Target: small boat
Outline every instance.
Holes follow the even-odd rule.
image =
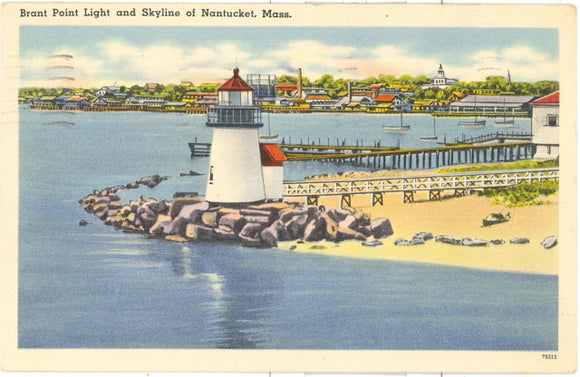
[[[505,120],[495,121],[495,125],[497,126],[506,127],[514,127],[514,120],[507,120],[503,119]]]
[[[473,120],[471,121],[460,121],[458,124],[459,126],[467,128],[480,128],[486,126],[486,120],[484,119],[478,119],[477,112],[477,96],[474,96],[474,111],[475,115]]]
[[[269,114],[268,112],[268,135],[263,135],[259,136],[260,141],[262,141],[272,143],[276,141],[278,141],[279,135],[273,135],[271,134],[271,130]]]
[[[549,249],[557,245],[557,238],[554,236],[548,236],[550,237],[546,237],[541,243],[544,247],[545,249]]]
[[[435,124],[435,117],[433,117],[433,136],[430,136],[420,137],[420,140],[425,141],[437,141],[436,131]]]
[[[484,240],[478,239],[477,239],[467,238],[467,237],[462,239],[462,245],[465,246],[469,246],[473,247],[478,246],[487,246],[488,244],[488,242]]]
[[[467,128],[478,128],[485,127],[486,125],[486,120],[479,120],[475,119],[472,121],[461,121],[457,124],[459,124],[459,126]]]
[[[510,212],[505,215],[504,215],[500,213],[493,213],[483,219],[483,225],[484,227],[493,225],[508,222],[511,218]]]
[[[496,120],[495,123],[496,126],[505,127],[514,127],[514,122],[515,122],[514,118],[510,119],[507,119],[505,115],[506,114],[505,97],[504,99],[504,106],[503,111],[504,115],[503,120]]]
[[[363,241],[362,240],[361,245],[369,247],[375,247],[383,245],[383,244],[384,243],[379,240],[372,240],[368,241]]]
[[[461,245],[463,240],[457,237],[444,235],[439,235],[441,236],[436,236],[435,239],[436,242],[441,242],[449,244],[457,245]]]
[[[269,142],[277,141],[279,137],[279,135],[262,135],[264,136],[260,136],[260,141],[264,141]]]
[[[383,128],[384,132],[405,133],[410,131],[411,127],[410,125],[403,125],[403,114],[401,111],[400,118],[400,125],[397,126],[393,125],[387,125],[383,126]]]
[[[510,240],[510,244],[527,244],[530,242],[528,238],[522,237],[517,237]]]
[[[405,126],[384,126],[383,129],[385,132],[404,133],[409,132],[411,127],[409,126],[411,125],[407,125]]]
[[[199,173],[192,170],[191,170],[187,173],[180,173],[180,177],[187,176],[199,176],[204,174],[200,173]]]

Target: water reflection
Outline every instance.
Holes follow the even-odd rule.
[[[174,252],[169,254],[173,276],[191,281],[196,289],[204,290],[209,301],[202,304],[208,312],[207,329],[210,335],[205,341],[211,348],[234,349],[253,349],[265,347],[267,340],[263,336],[264,321],[268,321],[268,314],[273,306],[273,295],[265,292],[275,292],[279,285],[277,275],[261,268],[257,268],[256,264],[264,263],[264,266],[269,266],[262,259],[270,260],[268,256],[261,255],[262,260],[258,260],[255,250],[231,247],[224,249],[216,244],[192,244],[188,246],[182,246]]]

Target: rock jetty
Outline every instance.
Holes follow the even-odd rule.
[[[323,206],[306,206],[296,203],[279,202],[248,206],[241,208],[231,208],[213,205],[199,198],[193,197],[176,198],[169,202],[142,198],[138,201],[123,205],[117,193],[124,188],[135,188],[129,185],[94,192],[79,201],[83,208],[106,224],[125,231],[142,233],[175,242],[209,241],[240,242],[243,246],[265,248],[277,246],[278,242],[302,240],[308,242],[324,241],[339,242],[349,240],[365,241],[384,238],[394,234],[389,218],[370,219],[368,215],[354,213],[348,210],[339,208],[327,209]],[[150,179],[142,179],[137,185],[149,185]]]

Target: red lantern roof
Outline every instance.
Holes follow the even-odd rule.
[[[235,68],[233,71],[234,75],[231,79],[218,88],[218,91],[253,91],[253,88],[247,84],[244,80],[239,77],[239,69]]]

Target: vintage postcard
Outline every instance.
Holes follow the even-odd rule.
[[[6,371],[302,372],[570,373],[576,369],[576,188],[576,8],[570,5],[522,5],[262,4],[13,2],[2,5],[2,368]]]

